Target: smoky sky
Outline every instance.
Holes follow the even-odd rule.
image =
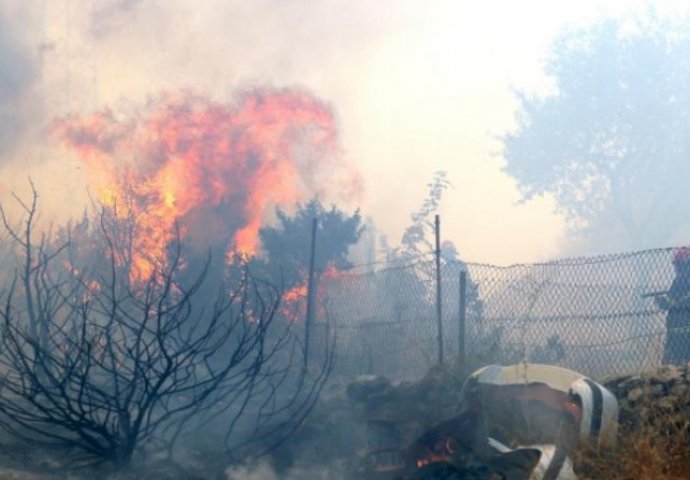
[[[5,193],[23,189],[29,175],[47,199],[45,218],[56,221],[79,215],[89,201],[79,161],[46,132],[54,120],[71,115],[83,116],[106,109],[129,111],[162,93],[190,88],[215,102],[231,102],[238,90],[260,87],[305,89],[334,106],[344,156],[360,168],[367,194],[355,205],[374,218],[378,232],[396,243],[409,223],[409,216],[425,200],[426,184],[435,170],[447,171],[454,188],[448,191],[441,207],[444,219],[444,238],[455,242],[462,258],[503,263],[548,259],[566,250],[567,229],[550,193],[521,203],[515,180],[504,171],[499,134],[514,127],[516,104],[514,90],[553,94],[554,82],[543,70],[550,43],[566,25],[589,25],[605,15],[620,16],[632,9],[625,0],[584,0],[580,2],[530,0],[515,4],[498,0],[476,2],[388,0],[384,2],[353,2],[345,0],[201,0],[83,0],[79,2],[0,0],[0,187]],[[388,181],[393,171],[397,182]]]
[[[23,107],[25,96],[34,78],[35,69],[30,60],[30,52],[13,33],[9,25],[9,20],[0,14],[0,150],[0,163],[7,161],[11,156],[15,148],[19,143],[25,128],[27,120]]]
[[[100,2],[96,7],[92,9],[90,17],[90,26],[89,31],[92,36],[99,38],[104,36],[120,28],[126,22],[131,21],[131,17],[137,14],[137,9],[141,4],[143,0],[114,0]]]

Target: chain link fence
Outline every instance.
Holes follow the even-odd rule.
[[[467,277],[465,312],[465,368],[474,368],[490,363],[532,362],[553,364],[573,369],[597,378],[610,375],[640,372],[661,364],[667,332],[666,323],[667,312],[658,307],[654,297],[668,291],[676,275],[672,261],[674,249],[657,250],[500,267],[484,264],[467,264],[451,259],[442,260],[442,336],[445,362],[457,361],[460,341],[460,274],[464,271]],[[402,379],[419,377],[438,361],[439,341],[436,305],[435,265],[433,255],[412,264],[373,266],[322,276],[318,288],[318,317],[327,317],[337,328],[336,372],[347,376],[371,373]]]

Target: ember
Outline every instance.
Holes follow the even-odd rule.
[[[434,450],[424,457],[417,459],[417,467],[420,468],[431,463],[438,462],[447,462],[450,458],[453,452],[452,441],[450,438],[445,438],[438,442]]]

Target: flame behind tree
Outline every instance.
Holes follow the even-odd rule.
[[[340,156],[334,117],[328,106],[305,92],[293,90],[251,90],[240,95],[235,104],[219,104],[192,93],[162,94],[124,119],[110,110],[83,117],[72,116],[57,122],[55,132],[68,148],[74,150],[85,165],[90,185],[104,206],[133,217],[137,227],[133,244],[132,277],[136,280],[147,280],[156,270],[164,267],[166,248],[174,236],[174,225],[179,222],[181,238],[192,245],[203,248],[222,245],[228,254],[255,255],[259,247],[258,232],[269,207],[292,204],[325,192],[334,191],[349,199],[359,191],[359,176]]]
[[[266,259],[263,266],[267,271],[269,277],[276,279],[283,275],[287,286],[291,287],[306,280],[310,252],[308,247],[311,241],[312,220],[317,218],[317,244],[315,262],[315,269],[319,273],[332,269],[343,270],[353,266],[348,257],[349,249],[358,242],[364,229],[359,209],[350,214],[332,205],[328,209],[317,199],[312,199],[304,204],[299,204],[293,215],[280,208],[276,208],[277,221],[275,226],[268,226],[260,228],[259,235]]]
[[[325,285],[320,284],[323,279],[332,287],[336,284],[343,271],[353,266],[348,257],[349,249],[358,242],[364,228],[361,224],[361,215],[358,209],[351,215],[333,205],[327,208],[317,199],[311,199],[308,203],[299,204],[292,216],[280,208],[276,208],[277,221],[275,226],[262,227],[259,233],[264,255],[251,263],[254,270],[262,272],[277,284],[283,284],[287,289],[284,295],[282,313],[293,321],[303,319],[306,314],[306,300],[308,293],[308,269],[310,253],[309,247],[313,220],[317,219],[317,237],[314,264],[315,269],[316,301],[317,318],[323,318],[325,314],[323,302],[325,298]]]

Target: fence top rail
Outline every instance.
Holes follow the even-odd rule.
[[[500,265],[483,262],[456,260],[444,260],[446,264],[465,269],[483,269],[508,270],[572,266],[573,267],[604,264],[637,258],[669,255],[682,247],[664,247],[660,248],[586,256],[575,256],[539,262],[527,263],[515,263],[507,265]],[[377,273],[413,268],[418,266],[433,263],[434,252],[423,253],[415,258],[388,260],[384,260],[362,264],[358,264],[340,269],[341,273],[350,276],[365,276]],[[378,267],[375,272],[360,270]]]
[[[538,267],[565,266],[581,266],[602,264],[620,261],[638,257],[659,255],[672,253],[682,247],[665,247],[659,248],[634,251],[610,253],[600,255],[567,257],[540,262],[526,263],[517,263],[506,265],[498,265],[482,262],[451,261],[448,263],[459,265],[465,265],[469,267],[480,267],[498,269],[512,269]]]

